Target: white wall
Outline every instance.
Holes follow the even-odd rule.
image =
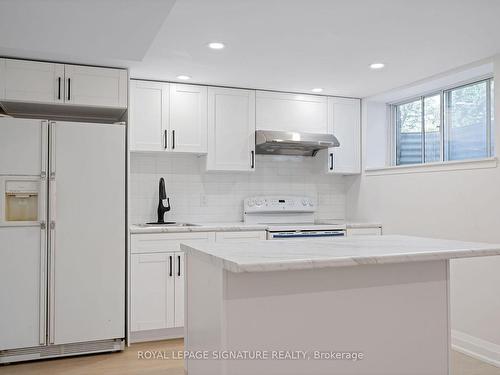
[[[307,195],[315,199],[319,204],[317,219],[345,219],[345,186],[343,177],[324,174],[325,166],[319,156],[314,158],[308,157],[264,156],[256,155],[256,171],[249,173],[223,173],[205,172],[204,159],[193,155],[131,154],[130,165],[130,223],[138,223],[156,221],[156,209],[158,202],[158,182],[160,177],[165,177],[167,194],[170,198],[172,209],[165,217],[171,220],[201,222],[220,222],[241,221],[243,217],[243,200],[246,196],[269,194]],[[206,205],[202,202],[206,198]]]
[[[353,220],[379,221],[383,223],[384,233],[395,233],[464,240],[500,243],[500,167],[482,169],[384,175],[366,175],[350,178],[347,182],[347,218]],[[499,365],[500,360],[500,330],[500,256],[480,259],[453,261],[451,267],[451,289],[453,342]],[[370,118],[369,110],[364,118],[363,131],[364,166],[367,167],[366,150],[373,152],[374,144],[368,145],[371,128],[381,128],[383,124],[377,123],[377,116]],[[495,112],[500,115],[500,84],[495,84]],[[495,77],[500,77],[500,56],[494,60]],[[496,149],[500,150],[500,131],[496,131]],[[367,109],[365,100],[363,108]]]

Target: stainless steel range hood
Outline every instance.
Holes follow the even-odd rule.
[[[277,131],[256,130],[256,154],[282,155],[315,156],[319,150],[334,147],[339,147],[340,143],[335,136],[328,134],[301,133],[295,132]]]

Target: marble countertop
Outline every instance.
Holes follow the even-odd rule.
[[[168,233],[191,232],[210,232],[214,231],[218,232],[223,231],[257,231],[261,230],[263,231],[267,229],[267,225],[259,224],[248,224],[241,222],[230,222],[226,223],[193,223],[195,226],[152,226],[130,225],[130,234],[145,233]]]
[[[201,257],[232,272],[257,272],[351,266],[370,264],[399,263],[422,261],[429,261],[483,256],[500,255],[500,244],[492,244],[455,241],[395,235],[386,235],[382,236],[364,236],[342,237],[333,239],[260,241],[236,243],[189,243],[181,244],[181,248],[189,254]]]
[[[264,224],[247,224],[243,222],[211,223],[199,223],[193,222],[194,226],[179,227],[175,226],[152,226],[130,225],[130,234],[147,233],[168,233],[191,232],[225,231],[250,231],[267,230],[268,225]],[[321,223],[328,224],[336,224],[344,226],[347,228],[371,228],[382,227],[381,223],[374,223],[348,222],[341,220],[321,220]]]

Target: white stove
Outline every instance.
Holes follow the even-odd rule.
[[[304,196],[274,195],[270,196],[259,196],[246,198],[244,201],[244,219],[245,223],[259,224],[267,224],[268,228],[267,233],[268,239],[324,238],[333,237],[345,236],[345,224],[338,224],[315,221],[314,216],[316,209],[316,204],[312,198]]]

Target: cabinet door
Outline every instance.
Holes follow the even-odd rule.
[[[184,278],[184,274],[185,270],[184,263],[184,252],[178,252],[174,253],[175,267],[175,302],[174,307],[175,312],[174,314],[175,318],[174,327],[184,327]]]
[[[216,242],[236,242],[256,240],[266,240],[266,231],[239,231],[235,232],[216,232]]]
[[[175,286],[173,274],[174,270],[174,264],[173,253],[159,253],[155,254],[131,254],[131,331],[136,331],[169,328],[174,327],[174,304]]]
[[[169,84],[165,83],[131,80],[130,104],[131,118],[130,129],[130,151],[166,151],[168,138],[167,136],[168,128]]]
[[[170,84],[170,132],[171,139],[169,147],[170,151],[180,152],[207,153],[207,87],[191,85],[175,84]]]
[[[261,130],[290,131],[295,132],[320,133],[327,133],[328,128],[327,123],[327,101],[326,97],[320,96],[274,92],[261,91],[257,91],[256,96],[256,129]]]
[[[2,59],[0,62],[2,66],[0,69],[0,97],[7,101],[11,100],[16,101],[44,103],[62,103],[64,95],[64,65],[51,63],[20,60]]]
[[[339,141],[341,147],[333,148],[328,150],[328,173],[351,174],[359,174],[361,171],[361,151],[360,118],[360,99],[338,98],[328,98],[328,109],[329,131],[333,133]]]
[[[218,88],[208,88],[208,141],[207,170],[250,171],[254,169],[255,165],[255,91],[249,90]]]
[[[102,68],[73,65],[65,65],[65,93],[64,100],[67,104],[91,106],[102,107],[108,107],[127,108],[127,88],[128,82],[127,71],[122,69]]]

